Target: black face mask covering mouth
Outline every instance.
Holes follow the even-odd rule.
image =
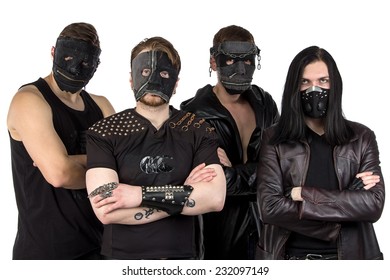
[[[317,86],[313,86],[309,88],[300,92],[301,96],[301,100],[303,109],[305,115],[312,118],[322,118],[326,116],[327,109],[328,103],[328,95],[329,89],[325,89]]]
[[[101,52],[100,48],[85,41],[66,37],[58,39],[55,47],[53,63],[53,76],[60,89],[71,93],[75,93],[87,85],[90,80],[93,76],[100,62],[99,57]]]
[[[254,43],[243,41],[226,41],[216,46],[211,48],[209,53],[215,57],[219,79],[230,95],[240,94],[247,90],[251,87],[254,72],[256,67],[255,62],[256,56],[259,56],[260,50]],[[232,64],[227,64],[227,61],[232,61]],[[250,64],[245,63],[250,60]]]

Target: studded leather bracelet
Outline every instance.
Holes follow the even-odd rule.
[[[155,208],[166,212],[170,215],[180,214],[185,204],[193,190],[193,187],[189,185],[181,185],[177,186],[169,185],[162,186],[142,186],[142,201],[141,206],[145,206]]]

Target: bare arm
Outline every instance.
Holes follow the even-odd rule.
[[[51,108],[46,102],[35,87],[30,86],[22,89],[15,95],[11,103],[8,114],[7,121],[8,130],[10,131],[11,137],[17,141],[22,141],[26,149],[33,161],[35,165],[42,173],[47,182],[56,187],[64,187],[78,189],[85,188],[85,164],[81,164],[80,159],[73,159],[68,156],[65,146],[57,134],[53,125]]]
[[[141,187],[123,184],[119,184],[112,192],[111,196],[105,198],[98,196],[91,198],[91,202],[96,215],[102,223],[108,224],[112,223],[131,224],[140,224],[152,222],[169,216],[166,212],[150,207],[140,207],[142,199]],[[186,180],[185,184],[191,184],[194,189],[190,196],[186,205],[182,210],[182,214],[187,215],[196,215],[213,211],[220,211],[224,205],[225,193],[225,179],[222,168],[218,165],[212,165],[208,166],[200,165],[193,170]],[[87,171],[87,188],[89,193],[100,186],[110,182],[118,182],[118,178],[115,171],[107,168],[94,168]]]
[[[90,94],[94,101],[95,101],[102,111],[104,117],[106,117],[111,115],[115,113],[115,109],[114,108],[107,98],[104,96]]]
[[[185,215],[197,215],[209,212],[216,212],[221,211],[224,205],[226,194],[226,182],[225,175],[221,166],[217,164],[213,164],[206,167],[213,168],[217,175],[210,181],[202,181],[191,184],[194,189],[190,196],[186,205],[183,209],[182,214]],[[194,205],[190,206],[192,202]]]
[[[22,141],[26,149],[33,161],[33,165],[39,169],[47,182],[56,187],[61,187],[71,189],[85,189],[86,155],[68,155],[65,146],[55,130],[52,120],[52,113],[51,108],[39,92],[34,86],[26,86],[16,93],[10,105],[7,121],[8,129],[10,131],[11,137],[17,141]],[[105,117],[115,112],[110,102],[105,97],[99,96],[92,96],[101,109]]]

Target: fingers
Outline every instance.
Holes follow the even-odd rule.
[[[216,173],[214,172],[212,173],[202,174],[195,177],[191,178],[192,183],[203,182],[208,182],[212,180],[216,175]]]
[[[219,156],[223,156],[227,154],[226,153],[222,148],[218,147],[217,149],[217,153]]]
[[[369,171],[365,172],[359,173],[356,175],[356,178],[361,178],[367,176],[369,176],[373,174],[373,172]]]
[[[123,208],[123,203],[122,203],[114,197],[109,197],[103,198],[99,196],[99,197],[94,198],[93,201],[95,208],[100,208],[105,207],[103,210],[104,214],[108,214],[111,212],[120,208]]]
[[[190,173],[188,177],[190,177],[194,176],[194,174],[200,170],[201,170],[207,165],[204,163],[202,163],[200,164],[193,169]]]
[[[378,175],[374,175],[373,172],[364,172],[356,175],[356,177],[361,179],[362,180],[364,184],[374,183],[378,183],[380,180],[380,176]]]
[[[113,211],[122,207],[117,203],[111,203],[111,205],[107,207],[104,211],[104,214],[108,214]]]
[[[373,172],[369,171],[365,172],[359,173],[356,175],[356,178],[360,178],[362,181],[364,185],[364,189],[367,190],[375,186],[376,184],[376,183],[380,182],[380,176],[378,175],[374,175]]]
[[[106,205],[114,202],[115,200],[111,197],[104,198],[100,196],[97,196],[93,198],[92,202],[95,206],[95,207],[99,208]]]
[[[374,185],[380,181],[380,180],[379,176],[374,176],[370,177],[364,177],[366,178],[362,179],[363,183],[365,186],[370,184],[374,184]]]
[[[376,183],[371,183],[366,185],[363,187],[365,190],[368,190],[376,185]]]
[[[186,180],[185,184],[191,184],[201,182],[208,182],[210,181],[217,175],[214,169],[212,168],[204,168],[200,170],[191,174]]]
[[[218,148],[217,151],[218,156],[221,164],[228,167],[231,167],[232,165],[227,155],[226,156],[226,152],[221,148]]]

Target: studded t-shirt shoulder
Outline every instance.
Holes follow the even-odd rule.
[[[103,119],[96,123],[88,129],[102,136],[102,137],[115,135],[122,136],[126,136],[130,134],[139,132],[145,130],[145,126],[132,110],[128,110],[112,115]]]

